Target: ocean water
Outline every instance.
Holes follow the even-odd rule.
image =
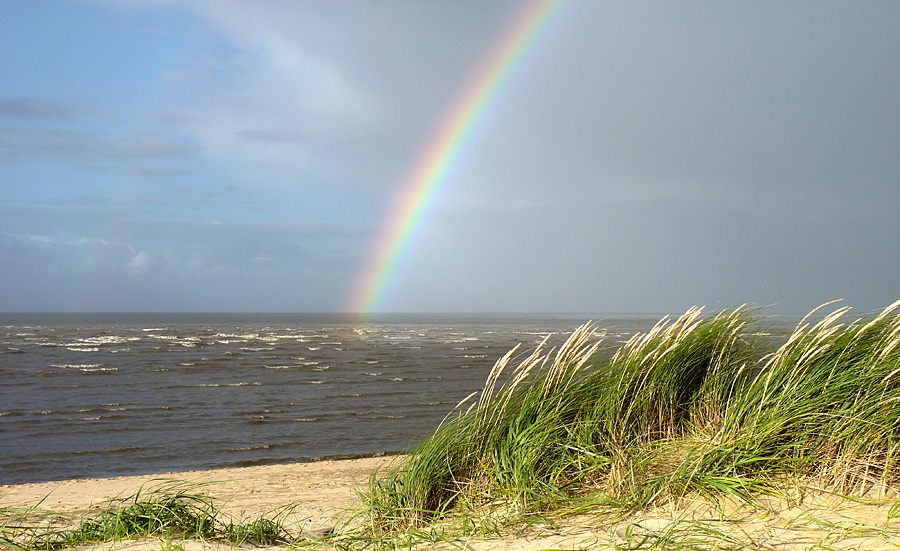
[[[495,361],[517,344],[529,351],[550,333],[552,345],[561,343],[585,318],[554,316],[461,316],[395,315],[359,323],[327,315],[239,314],[0,314],[0,483],[7,484],[75,478],[104,477],[280,463],[403,451],[434,429],[461,399],[480,388]],[[660,317],[620,316],[599,319],[597,334],[609,346],[618,346],[636,332],[649,329]]]

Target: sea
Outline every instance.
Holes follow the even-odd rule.
[[[361,321],[335,315],[309,314],[0,314],[0,485],[78,478],[100,478],[404,453],[435,429],[464,397],[481,389],[494,363],[515,345],[528,352],[550,334],[549,346],[558,345],[589,317],[542,315],[384,315]],[[595,316],[596,334],[608,347],[618,347],[636,332],[650,329],[661,316]]]

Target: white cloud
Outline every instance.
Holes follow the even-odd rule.
[[[164,75],[173,91],[191,110],[179,109],[179,128],[204,145],[207,152],[239,169],[258,174],[258,167],[288,167],[295,172],[321,174],[347,169],[347,164],[336,160],[336,152],[343,150],[376,131],[381,119],[379,101],[356,76],[353,70],[338,60],[327,58],[325,52],[313,52],[307,43],[308,33],[292,25],[304,10],[271,3],[216,2],[205,5],[198,10],[229,38],[231,45],[224,51],[204,51],[178,67],[171,67]]]
[[[248,68],[247,90],[258,98],[266,99],[268,105],[287,107],[298,114],[321,116],[333,120],[351,121],[368,115],[372,108],[372,100],[360,85],[354,82],[349,72],[338,64],[320,55],[313,54],[303,42],[309,38],[290,23],[299,11],[270,4],[235,2],[210,4],[207,14],[240,46],[247,49],[249,55],[254,55],[252,69]],[[212,64],[212,60],[206,59],[205,65]]]
[[[127,264],[126,267],[133,275],[142,275],[147,273],[153,264],[154,260],[151,254],[145,251],[138,251]]]
[[[22,235],[18,236],[14,236],[18,240],[26,242],[39,243],[46,244],[50,244],[54,241],[50,237],[43,235]]]
[[[39,234],[6,233],[5,235],[8,240],[13,242],[43,245],[62,246],[69,246],[74,247],[86,245],[109,245],[109,241],[102,239],[95,239],[80,235],[76,235],[66,232],[52,236]]]

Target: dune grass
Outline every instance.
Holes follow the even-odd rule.
[[[900,301],[874,317],[845,321],[850,308],[839,308],[822,317],[818,309],[805,318],[778,348],[759,334],[760,317],[743,306],[706,319],[696,307],[674,320],[664,318],[650,331],[636,335],[612,354],[603,354],[591,324],[578,328],[558,350],[546,350],[546,341],[527,356],[513,350],[496,363],[480,395],[462,403],[433,434],[412,451],[403,462],[374,478],[360,497],[363,506],[351,532],[361,539],[427,532],[428,527],[457,518],[496,519],[492,527],[544,516],[588,513],[620,516],[687,496],[736,497],[743,500],[784,491],[786,481],[806,480],[840,494],[896,484],[900,421]]]
[[[83,517],[72,526],[60,527],[55,521],[59,516],[51,511],[41,509],[39,504],[27,509],[0,509],[0,548],[16,550],[53,550],[69,548],[81,545],[153,537],[164,538],[169,541],[165,547],[172,547],[171,538],[194,539],[229,542],[235,544],[269,545],[291,543],[298,539],[298,535],[291,532],[285,521],[290,510],[276,511],[271,515],[249,520],[227,520],[211,499],[200,492],[200,485],[181,481],[167,481],[150,488],[142,488],[132,496],[111,500],[98,513]]]
[[[495,536],[580,514],[602,519],[622,519],[635,512],[690,497],[727,498],[749,503],[763,495],[787,495],[789,487],[806,484],[842,495],[860,495],[874,488],[896,488],[900,472],[900,300],[878,314],[848,321],[849,308],[837,308],[824,316],[825,304],[802,320],[791,334],[777,344],[759,328],[764,318],[744,306],[707,317],[696,307],[676,319],[664,318],[648,332],[637,334],[617,349],[604,348],[590,323],[577,329],[560,348],[549,348],[547,339],[529,354],[513,349],[496,363],[482,390],[458,404],[435,432],[392,467],[374,475],[360,495],[360,510],[323,542],[332,549],[411,548],[422,542],[445,542],[456,546],[460,538]],[[174,485],[155,492],[141,492],[66,530],[32,520],[36,511],[0,511],[0,545],[13,549],[56,549],[86,543],[152,536],[174,536],[257,544],[302,543],[278,518],[225,524],[211,502],[188,487]],[[740,549],[754,546],[711,523],[677,519],[659,530],[631,529],[612,549]]]

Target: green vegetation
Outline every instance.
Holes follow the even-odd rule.
[[[147,490],[142,489],[132,496],[111,501],[100,513],[83,518],[73,527],[60,528],[54,525],[52,512],[39,509],[39,504],[33,508],[24,510],[0,510],[0,547],[16,550],[55,550],[89,544],[147,537],[182,538],[223,541],[239,544],[270,545],[295,541],[296,537],[289,532],[284,522],[289,510],[276,512],[272,518],[261,518],[245,522],[221,522],[222,515],[209,498],[196,492],[200,485],[176,481],[170,481]],[[165,547],[174,549],[178,546],[168,541]]]
[[[900,435],[900,317],[895,314],[899,301],[871,320],[842,321],[850,308],[840,308],[814,324],[807,315],[779,349],[753,331],[759,319],[742,307],[704,320],[698,308],[675,320],[662,319],[650,332],[636,335],[612,355],[599,354],[591,325],[578,329],[558,351],[544,352],[544,345],[519,361],[503,386],[494,390],[517,351],[512,351],[497,363],[477,401],[449,416],[439,429],[401,463],[372,481],[369,489],[360,495],[363,507],[352,533],[362,541],[417,532],[427,540],[429,525],[493,521],[495,526],[554,516],[588,513],[620,516],[686,496],[735,497],[746,501],[765,493],[778,494],[788,482],[815,480],[817,485],[843,494],[897,482]]]
[[[420,542],[446,542],[458,547],[461,538],[503,535],[579,515],[611,522],[656,505],[676,504],[684,497],[726,498],[750,504],[762,496],[788,496],[790,487],[814,487],[843,495],[862,495],[873,488],[896,487],[900,473],[900,313],[900,300],[875,317],[846,321],[849,308],[840,308],[824,316],[814,310],[779,344],[761,330],[759,316],[742,307],[705,319],[696,307],[674,321],[664,317],[651,331],[635,335],[617,350],[603,349],[590,324],[577,329],[559,349],[547,349],[548,339],[527,355],[514,349],[497,362],[482,391],[461,402],[431,436],[384,473],[376,473],[360,495],[360,508],[344,525],[321,541],[304,544],[284,527],[284,516],[241,524],[223,524],[209,499],[191,493],[191,487],[172,485],[127,499],[67,530],[32,521],[35,511],[0,511],[0,545],[15,549],[56,549],[86,543],[148,536],[188,537],[260,544],[287,543],[344,549],[409,548]],[[631,523],[620,543],[610,543],[612,549],[737,549],[754,547],[713,522],[678,519],[654,530]],[[869,527],[865,533],[885,536],[893,509],[883,528]]]

